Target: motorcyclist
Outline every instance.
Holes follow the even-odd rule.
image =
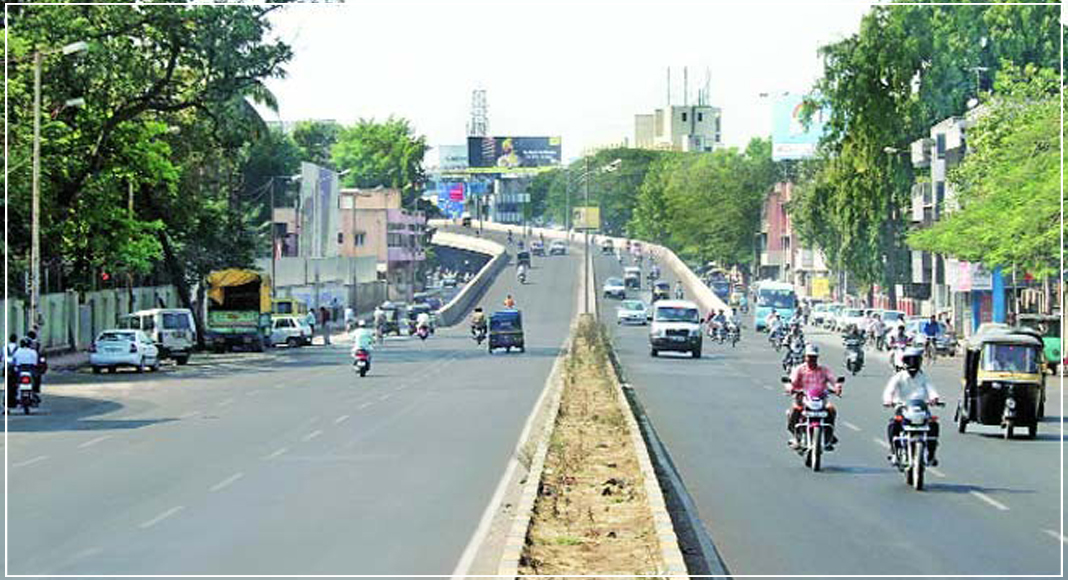
[[[727,319],[726,315],[723,309],[719,309],[716,314],[712,317],[711,322],[710,332],[714,334],[722,333],[725,331]]]
[[[507,234],[507,240],[510,245],[513,241],[513,234],[511,230],[509,230]]]
[[[803,332],[798,321],[792,321],[788,328],[786,335],[783,340],[783,344],[787,347],[783,356],[783,363],[786,367],[792,358],[798,351],[805,352],[805,341]]]
[[[476,307],[473,312],[470,319],[471,329],[472,335],[477,334],[479,331],[486,332],[487,322],[485,314],[481,307]]]
[[[368,327],[366,320],[358,320],[355,328],[352,333],[353,347],[351,353],[354,358],[358,350],[364,350],[370,353],[373,349],[375,338],[374,332]]]
[[[683,299],[684,295],[684,291],[682,283],[680,280],[676,280],[674,287],[674,294],[675,298],[679,300]]]
[[[878,344],[879,338],[885,335],[886,329],[885,324],[879,314],[875,314],[870,320],[866,329],[870,340],[874,344]]]
[[[424,312],[419,312],[416,318],[416,329],[426,329],[429,333],[431,324],[431,318],[428,312],[422,311]]]
[[[39,356],[37,350],[33,348],[33,342],[28,338],[22,338],[12,357],[12,364],[17,374],[24,371],[32,373],[35,385],[39,384],[39,371],[38,367],[39,363]],[[9,409],[14,408],[17,404],[17,386],[14,390],[14,397],[9,396]],[[34,392],[40,392],[35,389]]]
[[[503,302],[505,308],[514,308],[516,303],[511,294],[507,295]]]
[[[781,317],[777,311],[773,310],[765,317],[765,325],[768,330],[772,334],[778,330],[782,323]]]
[[[788,418],[787,428],[790,435],[789,444],[791,448],[797,448],[800,444],[796,438],[795,427],[801,416],[802,406],[802,397],[806,395],[813,399],[823,399],[827,397],[828,392],[832,391],[840,396],[842,392],[842,386],[837,384],[835,375],[829,368],[818,363],[819,349],[815,344],[810,344],[805,347],[804,353],[805,363],[794,368],[790,378],[790,384],[787,388],[787,392],[795,395],[795,402],[787,412]],[[826,450],[832,450],[837,442],[834,427],[837,411],[834,405],[828,402],[827,406],[830,440]]]
[[[843,338],[844,342],[855,341],[859,342],[863,340],[863,334],[855,324],[850,324],[846,327]]]
[[[905,350],[901,359],[905,370],[898,371],[888,382],[881,397],[884,406],[896,409],[911,400],[919,399],[934,405],[939,402],[940,396],[921,368],[923,351],[915,346]],[[937,466],[936,450],[939,432],[938,422],[930,421],[929,425],[927,450],[928,454],[927,461],[928,465]],[[891,417],[887,430],[888,441],[891,445],[890,461],[895,461],[896,457],[893,451],[893,441],[902,429],[902,424]]]
[[[517,268],[517,280],[525,280],[527,273],[527,268],[525,264],[519,264]]]
[[[895,328],[887,341],[887,345],[891,352],[891,359],[892,365],[896,368],[903,364],[899,355],[903,354],[903,350],[909,345],[909,340],[903,325],[895,326]]]
[[[41,390],[41,383],[45,368],[41,365],[45,362],[41,354],[41,343],[38,337],[38,326],[34,325],[32,330],[28,332],[26,338],[29,342],[29,348],[33,349],[37,354],[38,359],[37,368],[35,369],[33,381],[33,392],[38,395]]]
[[[929,319],[922,326],[921,330],[927,341],[933,345],[935,340],[941,333],[941,327],[937,320],[936,316],[932,314]]]

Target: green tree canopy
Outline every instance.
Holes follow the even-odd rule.
[[[384,122],[362,119],[354,125],[345,127],[340,130],[337,141],[332,150],[332,158],[338,171],[349,171],[341,180],[345,187],[371,188],[379,186],[401,189],[406,207],[412,202],[425,180],[423,163],[427,148],[425,136],[416,134],[407,119],[391,117]]]

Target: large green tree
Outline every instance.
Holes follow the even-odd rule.
[[[910,234],[908,243],[917,249],[944,254],[990,266],[1017,267],[1041,277],[1057,273],[1061,227],[1060,202],[1060,135],[1062,130],[1058,75],[1053,70],[1039,70],[1033,66],[1020,70],[1009,68],[999,80],[998,90],[983,106],[974,125],[968,129],[969,153],[950,176],[959,209],[930,227]]]
[[[932,124],[967,110],[968,102],[997,79],[1004,61],[1055,67],[1059,61],[1059,6],[915,6],[901,3],[875,7],[863,17],[859,33],[820,49],[825,69],[807,109],[824,108],[829,111],[823,147],[823,161],[802,187],[792,215],[803,231],[811,233],[837,264],[845,268],[862,284],[881,283],[889,289],[891,300],[895,300],[894,285],[904,279],[908,267],[901,208],[907,203],[914,174],[905,153],[910,143],[926,134]]]
[[[297,123],[292,132],[292,138],[300,149],[302,160],[322,166],[330,168],[334,167],[331,151],[336,143],[341,132],[341,125],[333,121],[305,120]]]
[[[373,188],[379,186],[401,189],[405,207],[412,203],[426,180],[423,163],[427,148],[426,137],[416,133],[407,119],[390,117],[384,122],[362,119],[352,126],[342,127],[332,151],[332,159],[338,171],[349,171],[341,178],[345,187]]]

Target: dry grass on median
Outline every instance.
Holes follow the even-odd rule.
[[[594,574],[651,574],[663,569],[653,519],[647,503],[642,476],[624,416],[612,382],[603,338],[595,321],[585,316],[580,323],[564,373],[565,382],[559,413],[552,437],[532,521],[522,559],[520,573],[525,575]]]

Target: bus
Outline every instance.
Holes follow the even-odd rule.
[[[797,296],[792,284],[772,281],[763,281],[758,284],[756,292],[756,302],[754,310],[754,328],[758,331],[765,330],[765,319],[773,310],[779,313],[784,321],[788,320],[794,316],[797,305]]]

